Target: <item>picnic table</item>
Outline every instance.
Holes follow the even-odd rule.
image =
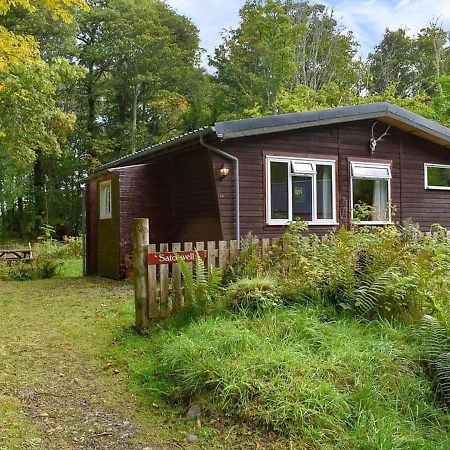
[[[0,249],[0,262],[31,261],[33,257],[31,246],[29,243],[28,248],[8,249]]]

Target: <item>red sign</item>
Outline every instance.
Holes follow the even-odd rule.
[[[147,259],[149,265],[173,264],[177,262],[176,258],[177,256],[186,262],[194,262],[197,254],[202,260],[206,260],[206,251],[202,250],[196,251],[187,251],[171,252],[167,252],[149,253]]]

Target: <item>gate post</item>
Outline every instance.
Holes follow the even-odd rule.
[[[149,243],[149,218],[134,218],[132,224],[132,237],[133,259],[134,280],[135,302],[135,326],[140,331],[147,329],[150,323],[149,314],[147,268],[147,251]]]

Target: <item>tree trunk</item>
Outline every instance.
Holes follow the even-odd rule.
[[[87,82],[86,87],[86,91],[88,106],[87,129],[88,134],[87,147],[87,151],[91,156],[95,156],[94,146],[92,144],[92,140],[96,138],[96,126],[95,122],[96,118],[96,98],[94,94],[94,68],[92,62],[88,67],[88,74],[86,78]]]
[[[21,238],[24,242],[27,240],[25,225],[24,209],[23,202],[23,198],[19,197],[17,202],[18,210],[18,218],[19,230]]]
[[[137,120],[137,112],[138,100],[139,88],[139,84],[138,84],[134,87],[133,92],[132,117],[131,139],[131,153],[134,153],[136,150],[136,142]]]

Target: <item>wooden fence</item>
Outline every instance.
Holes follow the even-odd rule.
[[[166,318],[181,309],[185,305],[184,290],[184,282],[179,265],[175,262],[166,263],[169,259],[173,262],[175,254],[186,256],[186,266],[192,271],[196,252],[200,253],[204,258],[205,264],[209,273],[214,268],[218,268],[222,272],[235,261],[239,253],[239,246],[237,240],[219,241],[149,244],[149,232],[148,219],[133,219],[133,260],[135,288],[136,327],[142,330],[149,327],[152,321]],[[261,255],[265,255],[277,239],[254,239],[254,245],[259,247]],[[155,262],[159,259],[167,260],[162,263]]]
[[[223,273],[227,266],[235,261],[240,251],[238,241],[234,240],[226,241],[218,241],[173,243],[149,244],[149,224],[148,219],[133,219],[133,260],[135,291],[135,305],[136,327],[141,330],[147,329],[153,321],[166,318],[178,311],[185,305],[184,290],[184,282],[180,268],[176,261],[175,255],[184,255],[187,268],[192,271],[196,253],[201,254],[209,273],[213,268],[217,268]],[[253,243],[262,257],[266,255],[272,247],[278,242],[279,238],[267,239],[254,239]],[[436,239],[447,239],[450,246],[450,233],[428,232],[424,234]],[[327,237],[323,236],[313,245],[318,245]],[[414,239],[413,235],[410,239]]]

